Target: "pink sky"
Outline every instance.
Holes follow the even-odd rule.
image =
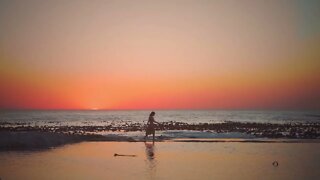
[[[145,1],[34,1],[0,1],[0,108],[5,109],[176,109],[320,109],[320,12],[320,3],[313,1],[304,2],[279,0],[269,1]]]

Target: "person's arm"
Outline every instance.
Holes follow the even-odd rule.
[[[154,122],[160,125],[161,123],[158,122],[154,120]]]

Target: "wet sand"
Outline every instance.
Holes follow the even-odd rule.
[[[320,167],[320,143],[277,143],[225,142],[221,143],[213,142],[157,142],[153,145],[152,143],[134,142],[83,142],[81,143],[71,144],[52,149],[39,151],[6,151],[0,152],[0,178],[5,180],[10,179],[291,179],[317,179],[320,175],[319,169]],[[134,157],[120,156],[114,156],[115,153],[122,155],[135,155]],[[276,167],[272,165],[275,160],[280,164]]]

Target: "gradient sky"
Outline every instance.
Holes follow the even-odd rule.
[[[210,1],[166,0],[157,1],[143,0],[92,0],[88,1],[74,0],[35,1],[31,0],[0,0],[0,109],[7,109],[192,109],[320,109],[320,0],[271,0],[267,1],[251,0],[214,0]]]

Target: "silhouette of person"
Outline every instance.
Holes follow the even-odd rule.
[[[155,112],[152,111],[149,116],[149,118],[147,124],[145,139],[147,138],[149,134],[153,134],[153,142],[155,139],[155,125],[154,123],[160,124],[154,120]]]

